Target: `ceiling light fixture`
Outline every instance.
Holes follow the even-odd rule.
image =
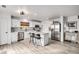
[[[25,13],[22,11],[21,10],[20,15],[24,15]]]
[[[29,13],[27,10],[23,9],[17,9],[19,10],[15,11],[21,15],[28,15]]]

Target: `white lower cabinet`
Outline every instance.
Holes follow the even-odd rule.
[[[43,34],[41,36],[41,45],[44,46],[48,44],[49,40],[49,34],[47,33]]]
[[[24,32],[24,37],[25,41],[26,39],[30,39],[30,35],[29,32]]]
[[[70,32],[66,32],[65,35],[65,40],[73,41],[76,42],[77,40],[77,33]]]
[[[15,32],[11,33],[11,42],[17,42],[18,38],[18,32]]]

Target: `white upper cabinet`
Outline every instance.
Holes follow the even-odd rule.
[[[12,27],[20,27],[20,20],[12,19],[12,25],[11,23]]]
[[[77,15],[73,16],[69,16],[68,18],[68,21],[77,21],[75,20],[79,19],[79,16]]]

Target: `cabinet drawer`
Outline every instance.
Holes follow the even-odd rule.
[[[72,33],[66,33],[65,36],[65,40],[67,40],[76,41],[77,35],[78,34]]]
[[[19,33],[13,32],[15,33],[11,33],[11,42],[17,42],[18,38],[17,36],[19,36],[17,34]]]

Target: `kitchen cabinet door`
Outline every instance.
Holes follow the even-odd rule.
[[[12,19],[12,27],[20,27],[20,20]]]
[[[47,33],[45,33],[41,35],[41,45],[44,46],[48,44],[49,42],[49,34]]]
[[[17,42],[18,38],[18,32],[15,32],[11,33],[11,42]]]

